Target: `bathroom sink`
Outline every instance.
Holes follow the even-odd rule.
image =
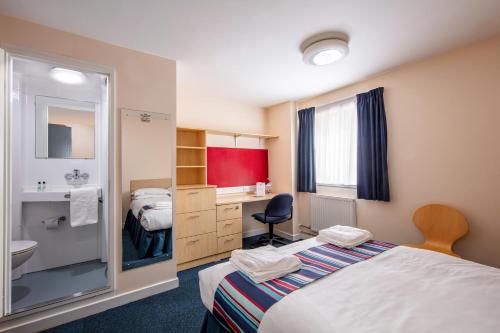
[[[38,192],[36,188],[27,188],[23,190],[22,197],[22,202],[48,202],[69,201],[69,195],[71,187],[60,186],[62,187],[54,187],[48,188],[44,191]],[[98,186],[98,194],[100,198],[102,195],[102,189]],[[87,185],[82,187],[88,187],[92,185]]]

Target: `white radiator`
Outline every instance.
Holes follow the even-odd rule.
[[[316,231],[338,224],[356,227],[356,215],[355,200],[353,199],[328,196],[324,195],[312,194],[310,197],[310,202],[311,230]]]

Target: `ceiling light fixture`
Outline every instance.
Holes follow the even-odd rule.
[[[303,53],[303,61],[307,64],[317,66],[321,66],[331,64],[343,58],[348,55],[349,51],[348,45],[346,41],[339,39],[334,38],[330,39],[326,39],[315,42],[306,47]]]
[[[85,74],[81,72],[73,70],[63,68],[59,67],[56,67],[50,70],[50,77],[59,82],[72,85],[81,84],[85,82],[86,78]]]

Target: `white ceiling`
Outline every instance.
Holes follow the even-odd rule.
[[[179,89],[188,89],[257,106],[266,106],[289,100],[296,100],[340,87],[393,67],[478,40],[500,34],[500,0],[268,0],[5,0],[0,0],[0,14],[19,17],[42,24],[107,42],[177,60],[179,68]],[[338,31],[346,33],[350,40],[350,56],[339,63],[326,67],[310,67],[301,62],[300,44],[312,35],[326,31]]]

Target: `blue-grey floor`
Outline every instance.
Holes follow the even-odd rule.
[[[178,333],[199,333],[206,310],[201,301],[199,290],[198,271],[215,264],[213,263],[186,270],[178,273],[179,281],[179,288],[118,307],[45,331],[49,333],[81,333],[88,332],[111,333],[119,332]],[[249,248],[251,243],[255,242],[259,236],[244,239],[244,247]]]
[[[79,292],[83,292],[98,288],[104,288],[107,284],[106,272],[107,264],[98,260],[94,260],[86,262],[25,274],[19,279],[12,281],[12,309],[13,311],[68,296]]]

